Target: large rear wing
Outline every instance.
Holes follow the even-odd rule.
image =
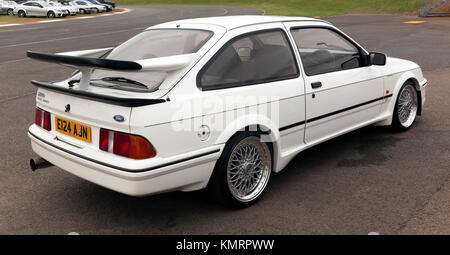
[[[114,70],[124,72],[148,72],[153,71],[172,72],[180,70],[197,60],[198,58],[197,54],[188,54],[148,59],[132,61],[117,60],[101,58],[85,57],[87,55],[109,52],[110,48],[103,49],[54,54],[44,53],[30,51],[26,52],[28,57],[41,61],[59,64],[77,69],[81,72],[81,77],[77,87],[64,87],[55,85],[51,82],[32,81],[33,85],[65,93],[68,93],[83,97],[87,97],[101,101],[106,101],[117,104],[131,106],[138,106],[155,103],[163,102],[163,99],[148,99],[122,98],[102,95],[91,93],[88,89],[90,85],[91,74],[94,69]]]
[[[40,52],[27,51],[27,56],[33,59],[48,62],[60,64],[77,69],[79,69],[82,74],[78,88],[82,90],[87,89],[89,86],[92,69],[101,69],[133,72],[138,71],[159,71],[170,72],[182,69],[197,59],[197,54],[188,54],[148,59],[132,61],[114,60],[110,59],[86,57],[70,55],[67,55],[63,53],[58,54],[38,53]]]

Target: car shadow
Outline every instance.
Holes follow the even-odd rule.
[[[102,215],[104,221],[121,228],[125,226],[134,226],[133,230],[120,229],[120,233],[147,233],[151,232],[170,233],[179,233],[184,223],[194,222],[200,218],[207,216],[211,219],[231,214],[240,214],[242,210],[231,210],[213,201],[206,190],[191,192],[173,192],[145,197],[132,197],[115,192],[86,181],[79,180],[76,192],[72,194],[72,199],[79,203],[76,207],[83,207]],[[292,199],[298,201],[299,197],[298,188],[304,188],[310,175],[324,175],[337,169],[356,168],[368,165],[378,165],[389,159],[384,150],[404,138],[393,138],[391,129],[383,127],[366,127],[331,140],[306,150],[296,156],[282,172],[273,175],[265,195],[261,201],[252,207],[263,208],[281,199],[286,200]],[[356,159],[354,153],[359,154]],[[332,161],[332,168],[328,167]]]

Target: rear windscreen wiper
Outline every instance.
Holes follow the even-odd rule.
[[[136,85],[142,87],[148,88],[148,86],[140,82],[130,79],[123,77],[105,77],[97,80],[100,80],[105,81],[122,82],[131,84]],[[93,81],[95,81],[94,79]]]

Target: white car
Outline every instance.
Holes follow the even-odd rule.
[[[408,130],[422,111],[427,83],[419,66],[411,61],[389,58],[379,53],[369,53],[355,41],[328,22],[310,18],[259,16],[235,16],[181,20],[153,26],[117,47],[55,54],[28,52],[30,58],[71,66],[80,70],[67,80],[56,82],[31,81],[38,88],[35,124],[31,125],[28,133],[33,149],[40,157],[29,161],[33,170],[50,163],[87,180],[116,191],[134,196],[141,196],[175,190],[192,191],[208,187],[218,200],[233,206],[247,206],[257,201],[265,190],[272,172],[278,173],[301,151],[335,137],[368,125],[389,125],[399,130]]]
[[[86,7],[90,9],[89,13],[102,13],[107,11],[107,10],[106,6],[94,4],[88,1],[82,0],[73,1],[75,2],[75,4],[79,5],[88,6]]]
[[[83,14],[88,14],[97,12],[97,11],[94,6],[90,5],[91,4],[86,1],[85,1],[77,0],[79,1],[74,1],[70,2],[72,6],[74,6],[77,10],[78,8],[79,14],[85,15]]]
[[[48,2],[48,6],[49,5],[64,12],[65,12],[65,16],[73,15],[72,14],[72,13],[70,9],[69,7],[68,9],[68,7],[61,4],[57,2]]]
[[[80,11],[73,2],[61,2],[60,4],[63,6],[69,11],[70,15],[74,16],[80,13]]]
[[[17,4],[15,2],[11,1],[6,1],[0,0],[0,14],[14,15],[13,9],[14,11],[15,6],[17,6]]]
[[[29,1],[17,6],[13,11],[15,15],[17,15],[22,18],[25,17],[29,16],[42,17],[54,18],[59,17],[63,17],[67,15],[66,11],[59,8],[57,8],[46,3],[45,2]]]

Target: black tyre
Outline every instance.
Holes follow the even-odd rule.
[[[50,18],[55,18],[56,16],[54,12],[52,11],[51,11],[47,13],[47,17]]]
[[[208,187],[215,199],[219,202],[233,208],[240,208],[249,206],[257,202],[262,196],[268,184],[272,170],[272,152],[270,144],[262,142],[258,133],[254,132],[240,132],[231,139],[227,144],[221,156],[217,162]]]
[[[7,13],[9,16],[13,16],[14,14],[13,9],[9,9],[8,8]]]
[[[415,85],[411,82],[406,82],[401,88],[399,92],[397,97],[393,114],[392,126],[394,130],[399,131],[405,131],[411,128],[415,121],[417,114],[419,105],[418,94],[415,88]]]
[[[81,9],[79,10],[81,15],[87,14],[85,13],[87,12],[83,9]]]
[[[25,18],[26,16],[26,15],[25,11],[22,11],[22,10],[18,12],[18,16],[21,18]]]
[[[98,8],[94,8],[93,14],[94,13],[95,14],[99,13],[99,9]]]

